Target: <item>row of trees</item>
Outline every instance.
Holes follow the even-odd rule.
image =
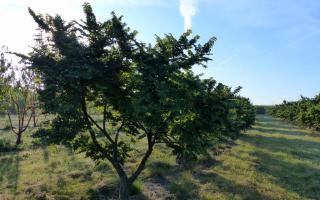
[[[301,97],[301,99],[297,101],[289,102],[285,101],[281,104],[275,106],[269,109],[269,113],[274,116],[290,122],[294,123],[298,125],[303,126],[317,130],[320,130],[320,95],[318,95],[313,98],[311,98]]]
[[[112,165],[120,179],[119,199],[129,199],[129,189],[142,171],[155,146],[160,143],[165,144],[177,157],[178,162],[195,159],[201,154],[206,153],[212,142],[227,137],[234,138],[242,131],[248,129],[255,121],[255,109],[249,99],[239,96],[240,87],[235,90],[212,79],[203,79],[192,71],[193,66],[204,66],[209,61],[212,48],[216,39],[212,38],[203,45],[199,44],[199,36],[192,36],[191,30],[176,38],[170,34],[160,37],[156,36],[156,41],[153,45],[144,43],[136,39],[137,32],[132,30],[117,16],[113,12],[111,19],[104,22],[98,22],[89,4],[85,4],[83,8],[86,20],[79,22],[74,21],[68,22],[64,21],[59,15],[53,16],[37,14],[29,8],[29,12],[37,24],[42,34],[32,52],[28,55],[17,54],[34,74],[40,79],[41,85],[37,90],[42,111],[55,116],[49,128],[39,130],[36,135],[56,144],[68,144],[79,152],[83,152],[89,157],[97,161],[108,160]],[[146,150],[135,170],[130,175],[126,167],[126,162],[137,145],[142,145],[141,140],[146,140]]]

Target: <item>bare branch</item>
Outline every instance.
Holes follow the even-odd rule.
[[[33,115],[31,113],[30,116],[28,120],[27,124],[24,128],[23,126],[23,129],[20,131],[23,132],[28,128]]]
[[[82,110],[86,119],[88,127],[91,129],[91,123],[92,123],[104,134],[111,144],[114,144],[114,142],[110,136],[111,135],[108,135],[106,131],[104,131],[94,119],[88,114],[87,110],[86,101],[84,95],[82,95],[81,98],[81,102]]]
[[[148,133],[147,134],[148,144],[148,148],[144,156],[140,162],[140,163],[136,170],[130,177],[128,181],[129,181],[129,184],[132,184],[140,174],[144,168],[146,163],[146,162],[150,156],[153,150],[153,147],[155,143],[153,142],[152,137],[152,133],[150,132]]]
[[[8,111],[7,113],[9,120],[12,131],[17,135],[18,135],[18,132],[15,131],[16,128],[14,127],[13,126],[10,114]]]

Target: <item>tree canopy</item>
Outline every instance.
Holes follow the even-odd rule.
[[[293,101],[291,102],[285,101],[281,104],[273,106],[269,111],[269,113],[275,117],[277,117],[290,122],[303,126],[314,129],[319,131],[320,129],[320,95],[317,95],[313,98],[311,98],[301,97],[301,99],[297,101]]]
[[[46,35],[28,56],[23,56],[29,63],[30,68],[35,71],[40,78],[43,86],[39,91],[39,98],[45,111],[56,116],[49,130],[39,130],[38,135],[56,143],[68,143],[78,151],[97,161],[107,159],[112,165],[120,177],[120,199],[128,199],[128,189],[140,174],[155,145],[159,143],[165,143],[177,156],[179,162],[189,158],[196,158],[200,153],[205,153],[211,142],[221,136],[236,133],[249,127],[254,121],[251,115],[252,105],[247,99],[238,96],[239,89],[234,90],[212,79],[202,79],[191,70],[194,65],[206,66],[216,38],[212,38],[202,46],[199,42],[199,36],[193,36],[189,30],[176,39],[171,33],[162,37],[156,36],[156,44],[146,44],[136,39],[137,31],[133,31],[124,23],[122,18],[112,12],[111,19],[104,22],[98,22],[89,4],[84,4],[85,21],[79,22],[74,21],[66,22],[58,15],[54,16],[36,14],[29,8],[29,12],[39,27]],[[125,162],[134,148],[137,140],[145,140],[147,144],[146,151],[142,157],[140,163],[131,175],[125,170]]]

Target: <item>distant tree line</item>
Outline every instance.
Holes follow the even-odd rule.
[[[271,105],[255,105],[256,113],[257,114],[268,114],[269,110],[273,108],[273,106]]]
[[[313,98],[311,98],[301,97],[301,99],[297,101],[290,101],[292,102],[285,101],[281,104],[273,106],[270,110],[269,108],[269,114],[270,114],[275,117],[291,122],[295,124],[313,129],[319,131],[320,129],[320,95],[318,95]]]

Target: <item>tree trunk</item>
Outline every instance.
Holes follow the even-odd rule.
[[[19,132],[17,135],[16,145],[18,145],[22,143],[22,133]]]
[[[33,108],[32,113],[33,117],[32,115],[33,121],[33,127],[36,127],[36,114],[34,109]]]
[[[129,200],[129,192],[130,184],[129,186],[127,177],[120,177],[120,182],[119,195],[119,199],[122,200]]]

